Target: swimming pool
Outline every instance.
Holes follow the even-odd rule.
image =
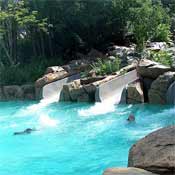
[[[0,102],[0,174],[5,175],[90,175],[100,175],[107,167],[123,167],[127,166],[128,152],[130,147],[139,139],[151,132],[167,125],[175,124],[175,108],[172,106],[135,105],[118,105],[104,104],[68,103],[55,103],[48,105],[38,105],[37,102]],[[13,133],[17,131],[22,131],[27,128],[34,128],[38,130],[28,135],[20,135],[14,136]],[[136,123],[128,123],[126,120],[130,113],[134,113],[136,117]]]

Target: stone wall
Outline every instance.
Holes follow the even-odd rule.
[[[1,86],[0,89],[0,100],[4,101],[13,100],[36,100],[36,93],[35,86],[30,84],[26,84],[28,85],[20,85],[22,86],[17,85]]]

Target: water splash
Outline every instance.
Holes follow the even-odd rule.
[[[58,94],[54,94],[56,95],[53,95],[50,97],[42,99],[38,104],[35,104],[28,107],[27,106],[27,110],[26,108],[27,112],[32,112],[32,113],[37,111],[55,102],[58,102],[59,98]]]
[[[82,109],[78,111],[79,115],[82,116],[86,117],[89,116],[93,116],[105,114],[110,112],[114,112],[115,110],[115,104],[116,104],[118,100],[117,96],[116,96],[109,98],[103,101],[104,102],[100,102],[94,103],[96,104],[88,109]]]
[[[48,116],[49,115],[43,114],[45,115],[41,115],[39,118],[39,124],[43,127],[48,126],[49,127],[53,127],[58,126],[56,125],[60,122],[57,120],[53,119]]]

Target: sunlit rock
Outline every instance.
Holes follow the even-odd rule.
[[[167,127],[156,131],[152,133],[140,140],[134,145],[132,147],[130,150],[129,155],[128,166],[131,167],[135,167],[144,169],[158,174],[165,175],[174,175],[175,173],[175,136],[174,138],[175,130],[175,125],[173,126]]]

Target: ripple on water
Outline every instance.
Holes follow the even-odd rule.
[[[152,131],[171,124],[175,124],[175,108],[171,106],[132,105],[115,105],[111,103],[82,104],[78,103],[55,103],[46,105],[26,102],[0,102],[0,109],[0,174],[7,175],[32,175],[30,174],[39,175],[41,174],[46,175],[58,174],[69,175],[97,175],[102,174],[103,170],[108,167],[118,166],[122,167],[127,165],[128,151],[132,144]],[[39,130],[29,135],[13,136],[13,132],[22,131],[28,127],[37,129]],[[136,118],[135,123],[128,123],[126,120],[130,113],[134,114]]]

